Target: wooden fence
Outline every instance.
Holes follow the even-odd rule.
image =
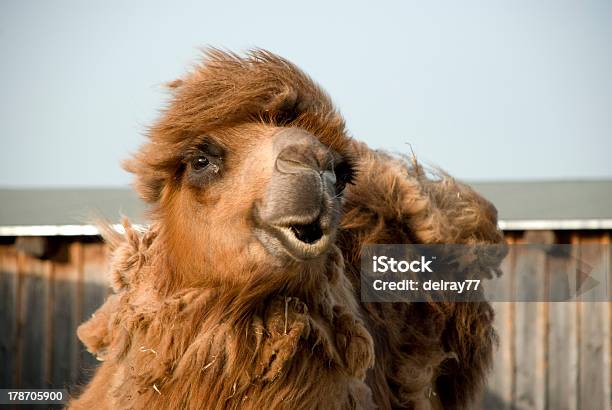
[[[87,381],[98,362],[85,349],[76,337],[76,327],[89,317],[103,301],[108,293],[107,268],[107,248],[100,241],[87,238],[75,238],[63,244],[65,255],[56,260],[41,260],[16,249],[14,245],[0,245],[0,388],[66,388],[74,392],[77,386]]]
[[[40,259],[18,249],[12,241],[0,242],[0,388],[67,388],[73,393],[88,380],[97,363],[76,338],[76,327],[91,315],[108,294],[107,278],[108,262],[107,248],[94,237],[78,237],[62,240],[51,259]],[[610,409],[612,372],[611,361],[611,338],[612,304],[608,302],[495,302],[496,325],[500,340],[487,390],[475,408],[491,409]],[[610,243],[610,232],[574,232],[561,239],[575,244]],[[555,259],[519,260],[514,259],[504,269],[515,269],[526,263],[542,269],[554,270]],[[580,261],[605,261],[610,268],[610,253],[605,254],[581,254]],[[527,239],[522,232],[508,232],[507,237],[510,244],[523,242]],[[508,289],[516,289],[516,283],[508,283]]]
[[[586,409],[612,409],[612,394],[611,390],[612,370],[611,362],[612,354],[612,302],[495,302],[494,306],[496,313],[496,328],[499,335],[500,344],[495,356],[494,367],[481,408],[486,409]],[[577,245],[578,256],[570,260],[548,256],[537,260],[505,259],[504,271],[516,273],[507,277],[515,279],[507,283],[508,291],[520,295],[521,291],[535,292],[543,290],[517,286],[521,277],[518,271],[540,270],[549,273],[554,279],[554,272],[568,272],[567,263],[583,264],[587,266],[572,266],[573,271],[578,272],[595,267],[600,271],[590,273],[599,276],[603,285],[598,289],[611,295],[612,285],[605,275],[612,268],[610,250],[610,232],[581,232],[567,233],[562,242]],[[526,235],[510,232],[506,236],[509,243],[535,242]],[[599,243],[606,246],[592,246]]]

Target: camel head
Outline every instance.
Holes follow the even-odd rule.
[[[334,243],[341,213],[343,190],[353,179],[355,174],[343,121],[324,92],[293,64],[266,52],[256,50],[244,58],[218,51],[209,51],[202,65],[185,77],[170,84],[172,98],[161,118],[149,131],[149,140],[125,166],[136,175],[136,188],[142,198],[152,205],[152,217],[162,244],[160,249],[174,278],[186,285],[205,281],[217,284],[240,283],[253,280],[253,276],[279,271],[289,280],[292,273],[302,276],[299,282],[303,285],[303,272],[319,271]]]

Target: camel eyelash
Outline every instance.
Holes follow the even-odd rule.
[[[188,160],[198,155],[204,155],[216,158],[221,160],[225,155],[225,149],[218,144],[208,139],[204,139],[201,143],[192,146],[187,149],[184,154],[183,157]]]
[[[336,175],[337,180],[343,185],[352,184],[355,179],[357,171],[353,160],[349,158],[344,158],[337,162],[334,167],[334,171]]]

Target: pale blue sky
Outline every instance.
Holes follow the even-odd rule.
[[[420,159],[468,180],[612,178],[612,1],[466,1],[338,2],[315,0],[299,2],[228,2],[130,1],[3,1],[0,5],[0,186],[125,186],[131,179],[118,164],[144,140],[143,129],[154,119],[166,96],[162,84],[182,74],[198,57],[198,47],[212,45],[238,51],[257,46],[276,52],[295,62],[326,88],[343,114],[353,135],[374,147],[407,152],[409,143]]]

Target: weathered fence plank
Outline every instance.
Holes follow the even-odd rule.
[[[43,373],[44,387],[50,387],[52,379],[52,359],[54,346],[53,345],[53,336],[55,325],[55,318],[53,314],[53,307],[55,291],[54,292],[55,276],[55,267],[52,261],[46,259],[43,263],[43,269],[44,273],[43,280],[44,309],[43,318],[44,333],[43,338],[43,353],[42,355],[44,374]]]
[[[494,357],[493,362],[494,368],[489,378],[489,382],[481,408],[487,409],[492,408],[503,410],[511,408],[513,389],[513,362],[514,358],[513,345],[513,326],[514,306],[510,301],[514,293],[514,289],[512,277],[516,262],[515,258],[512,255],[505,259],[501,267],[503,275],[498,284],[503,288],[497,293],[507,301],[501,302],[494,302],[493,307],[495,311],[495,326],[499,339],[499,345]],[[508,244],[514,243],[514,238],[508,238]]]
[[[15,374],[16,366],[15,360],[16,350],[16,327],[17,281],[17,257],[14,247],[7,245],[0,245],[0,342],[0,388],[9,388],[13,386],[13,378]]]
[[[528,410],[540,410],[545,408],[545,380],[546,302],[520,302],[514,304],[515,324],[514,329],[515,351],[514,370],[516,381],[513,403],[518,408]],[[541,280],[535,277],[546,269],[546,256],[540,252],[524,248],[516,251],[518,260],[516,265],[515,286],[517,300],[542,300],[546,291]],[[522,239],[519,243],[526,243]]]
[[[83,279],[81,284],[82,292],[82,306],[80,322],[88,320],[91,316],[104,301],[109,293],[108,251],[103,243],[83,243]],[[85,347],[79,343],[81,353],[80,360],[81,373],[79,376],[79,383],[85,383],[91,376],[99,363],[90,353],[86,351]]]
[[[67,388],[73,386],[78,378],[78,366],[79,346],[76,334],[76,328],[81,318],[76,316],[79,310],[77,305],[79,298],[77,292],[82,258],[80,242],[73,242],[68,247],[68,257],[66,262],[55,262],[54,300],[52,306],[54,321],[54,327],[52,337],[53,352],[52,357],[52,388]]]
[[[20,302],[18,308],[20,312],[18,337],[19,357],[21,373],[20,388],[40,388],[45,386],[45,358],[46,314],[47,296],[45,290],[45,266],[42,261],[18,252],[18,266],[21,283],[19,289]]]
[[[571,410],[577,410],[578,352],[578,312],[576,302],[556,301],[549,303],[548,335],[547,372],[546,400],[548,409]],[[559,256],[549,255],[548,262],[548,269],[550,276],[551,290],[556,290],[553,294],[557,301],[567,288],[566,297],[569,297],[567,275],[576,271],[576,259],[578,255]],[[577,237],[572,241],[577,244]]]
[[[579,408],[583,409],[588,408],[599,409],[610,408],[610,376],[609,371],[610,351],[609,336],[610,332],[609,307],[607,302],[580,302],[580,316],[579,374]],[[588,292],[599,294],[606,291],[604,282],[604,264],[607,259],[604,254],[603,238],[599,236],[590,238],[581,238],[580,261],[583,265],[582,268],[601,284]],[[589,297],[585,293],[584,298]]]

